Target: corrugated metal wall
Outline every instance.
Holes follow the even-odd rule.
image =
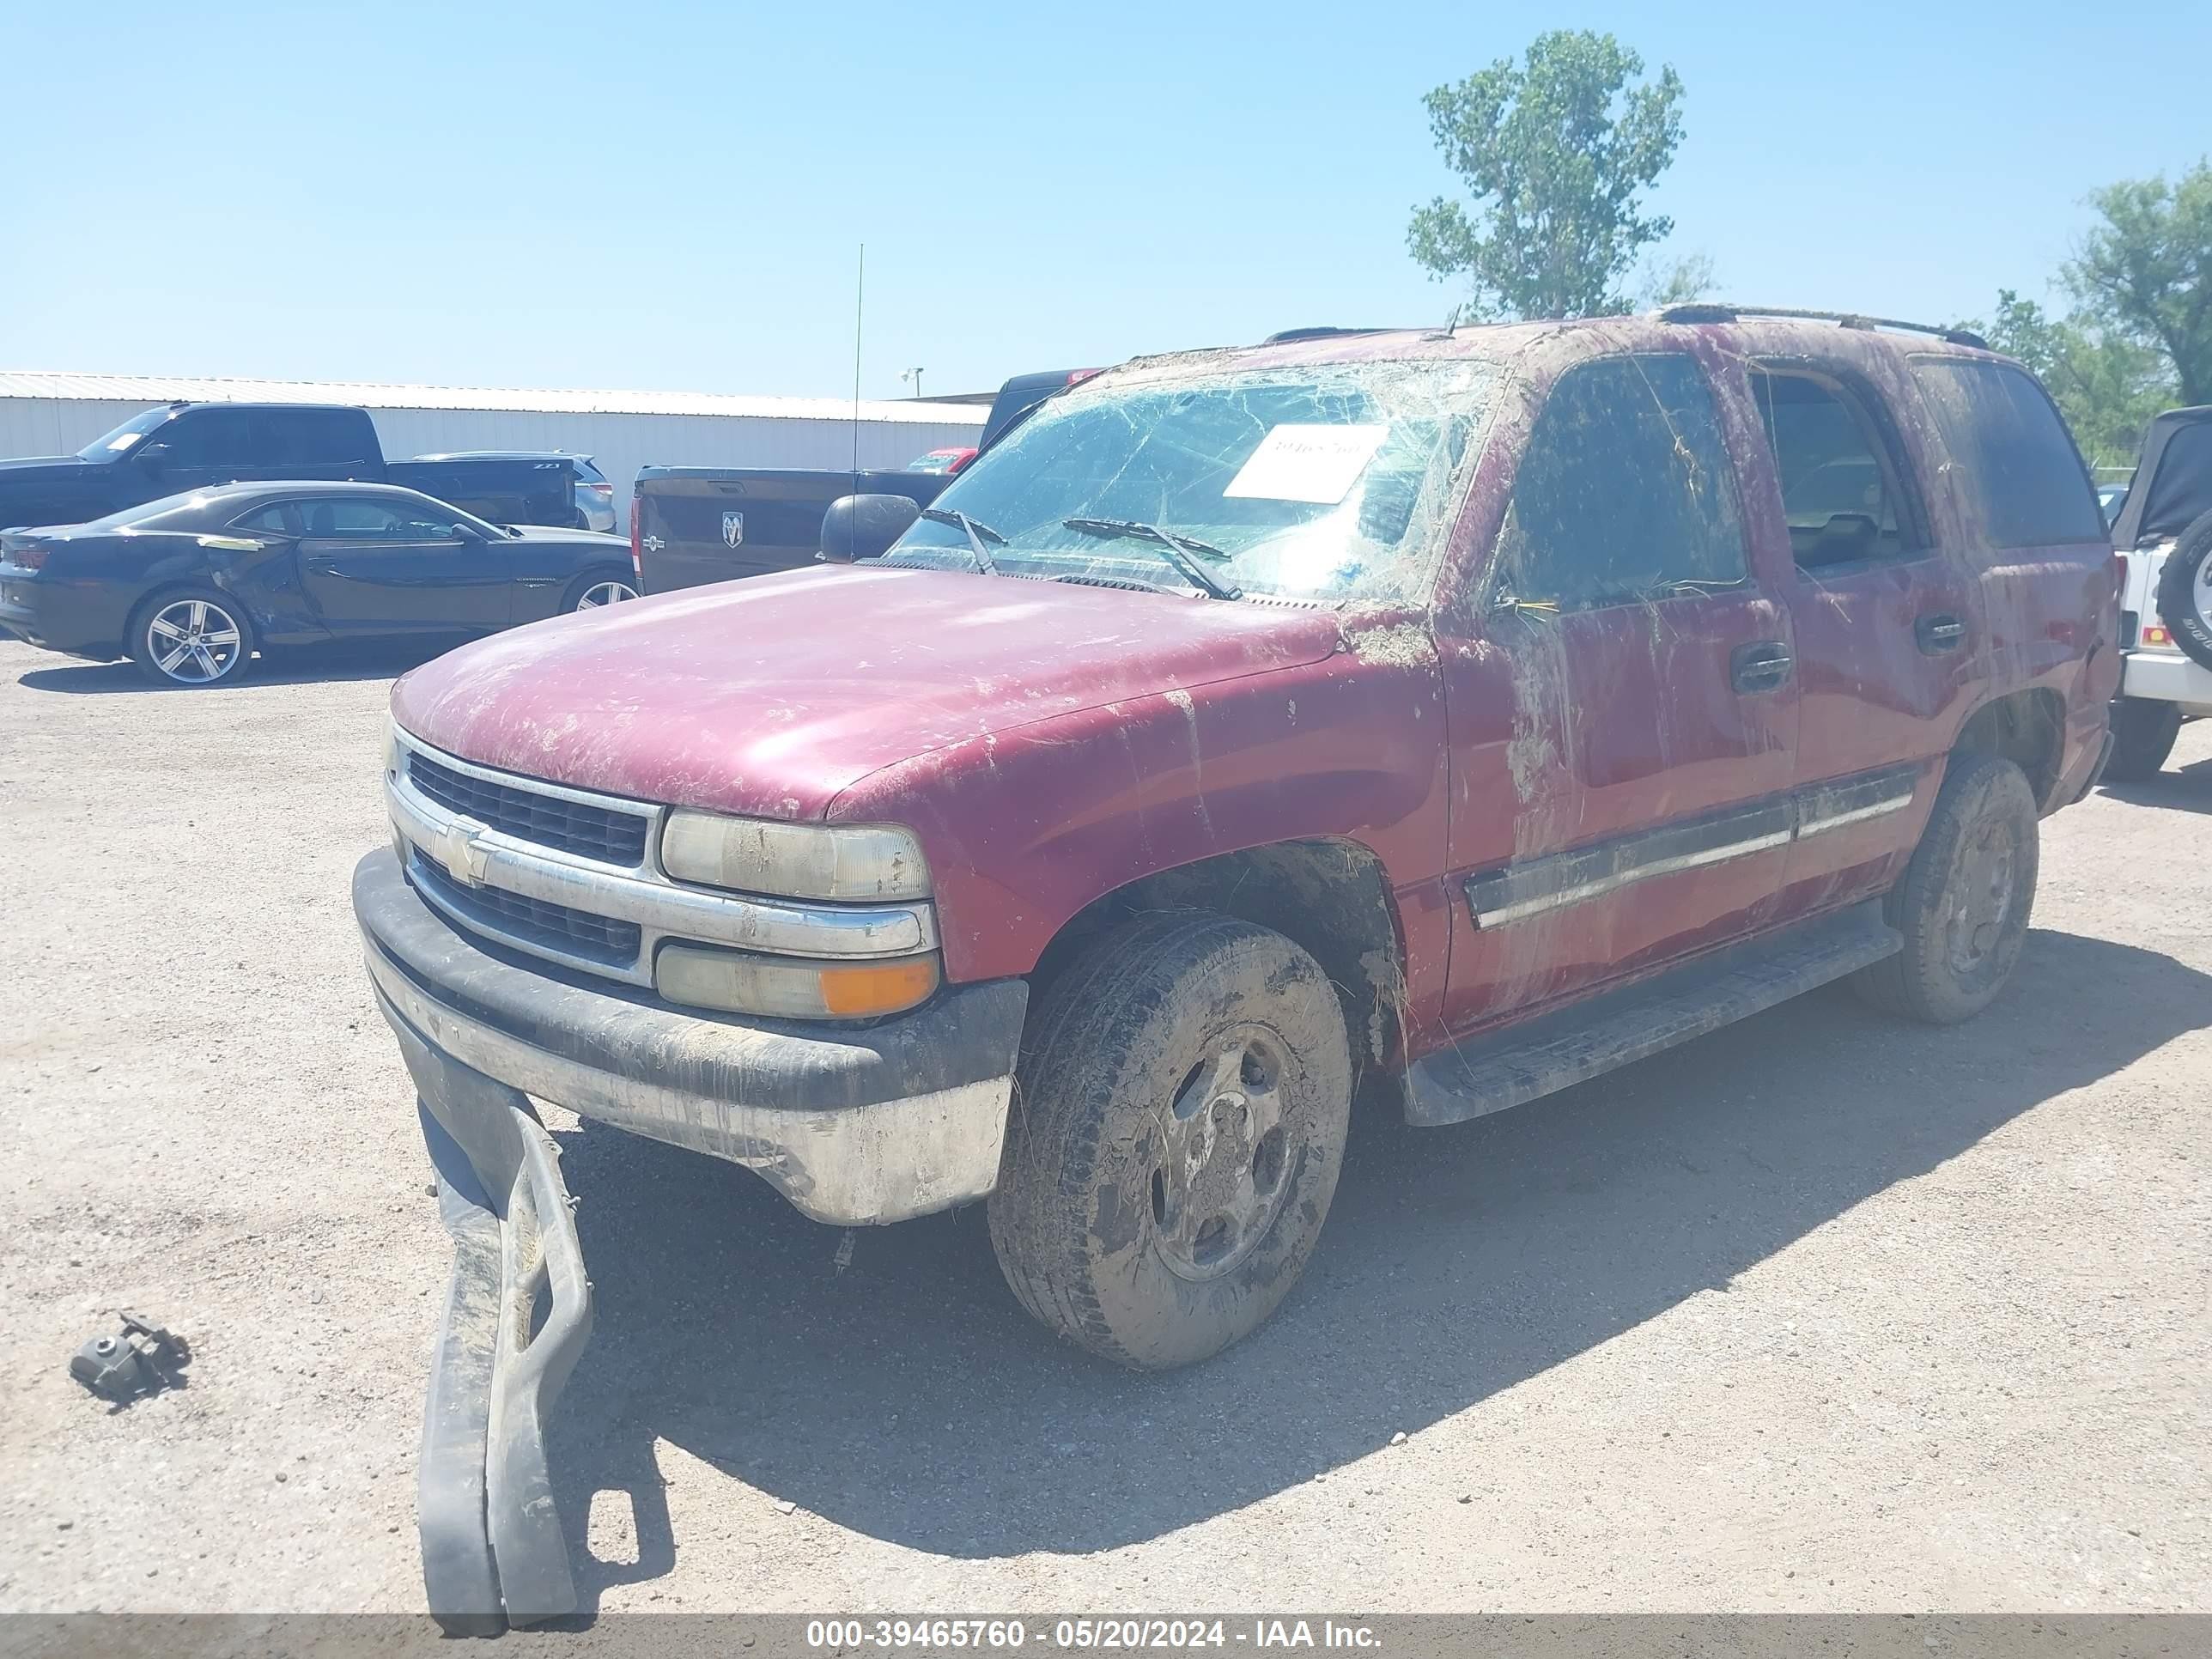
[[[556,450],[590,455],[615,484],[619,528],[627,531],[630,486],[643,465],[670,465],[842,469],[854,464],[854,423],[825,419],[628,413],[403,408],[374,408],[370,412],[388,458],[403,459],[422,453],[473,449]],[[148,405],[105,399],[0,397],[0,457],[70,454]],[[933,447],[973,444],[986,411],[978,407],[974,422],[869,420],[860,422],[859,463],[863,468],[897,468]]]

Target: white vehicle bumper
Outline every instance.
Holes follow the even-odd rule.
[[[2212,671],[2178,652],[2138,649],[2124,653],[2121,690],[2122,696],[2180,704],[2187,714],[2212,717]]]

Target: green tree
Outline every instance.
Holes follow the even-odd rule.
[[[1701,252],[1680,258],[1666,267],[1653,271],[1643,284],[1641,297],[1651,307],[1663,307],[1705,298],[1712,294],[1717,284],[1716,265],[1711,256]]]
[[[1959,325],[1984,337],[1995,349],[2017,359],[2038,375],[2052,394],[2092,465],[2110,469],[2131,464],[2145,422],[2150,416],[2176,402],[2176,386],[2162,355],[2081,317],[2053,318],[2040,306],[2009,289],[2001,289],[1991,320]]]
[[[1407,243],[1414,258],[1440,281],[1464,275],[1477,313],[1522,318],[1583,316],[1626,309],[1619,285],[1641,250],[1669,234],[1671,220],[1639,212],[1642,194],[1668,166],[1680,143],[1682,83],[1672,68],[1663,66],[1656,82],[1642,82],[1643,60],[1609,33],[1553,30],[1536,37],[1520,64],[1504,58],[1458,83],[1437,87],[1424,97],[1436,143],[1447,162],[1466,183],[1469,203],[1439,198],[1413,213]]]
[[[2212,161],[2201,161],[2170,186],[2164,176],[2118,182],[2094,192],[2088,199],[2104,221],[2086,237],[2075,258],[2064,267],[2063,280],[2085,315],[2109,335],[2162,356],[2172,368],[2180,399],[2190,404],[2212,403]]]

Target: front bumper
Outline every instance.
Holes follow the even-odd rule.
[[[512,957],[454,927],[418,897],[389,849],[358,864],[352,890],[373,988],[411,1076],[455,1257],[433,1366],[418,1476],[418,1522],[429,1609],[450,1631],[480,1633],[568,1614],[577,1601],[545,1459],[543,1422],[589,1339],[592,1296],[557,1152],[527,1097],[756,1169],[811,1217],[849,1224],[896,1221],[986,1194],[995,1183],[1027,987],[1018,980],[953,989],[915,1012],[859,1030],[701,1017],[526,957]],[[550,1309],[533,1335],[534,1307],[543,1295]]]
[[[352,890],[369,974],[387,1019],[415,1030],[443,1055],[523,1093],[647,1137],[729,1159],[753,1169],[813,1219],[843,1224],[890,1223],[985,1196],[995,1185],[1028,987],[1018,979],[950,988],[914,1012],[862,1027],[711,1016],[681,1011],[646,994],[507,952],[450,924],[415,893],[390,850],[378,850],[357,865]]]

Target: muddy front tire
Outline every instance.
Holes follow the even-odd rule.
[[[2034,794],[2019,766],[1998,755],[1954,753],[1924,831],[1902,878],[1884,901],[1885,917],[1904,938],[1903,951],[1854,975],[1853,988],[1874,1006],[1930,1024],[1952,1024],[1982,1012],[2004,988],[2024,945],[2038,876],[2039,826]]]
[[[1250,924],[1202,912],[1172,912],[1146,917],[1103,934],[1045,992],[1025,1034],[1001,1183],[988,1206],[992,1242],[1008,1284],[1033,1316],[1096,1354],[1138,1369],[1167,1369],[1208,1358],[1257,1328],[1282,1301],[1317,1241],[1336,1184],[1350,1118],[1351,1063],[1341,1005],[1317,962],[1288,938]]]

